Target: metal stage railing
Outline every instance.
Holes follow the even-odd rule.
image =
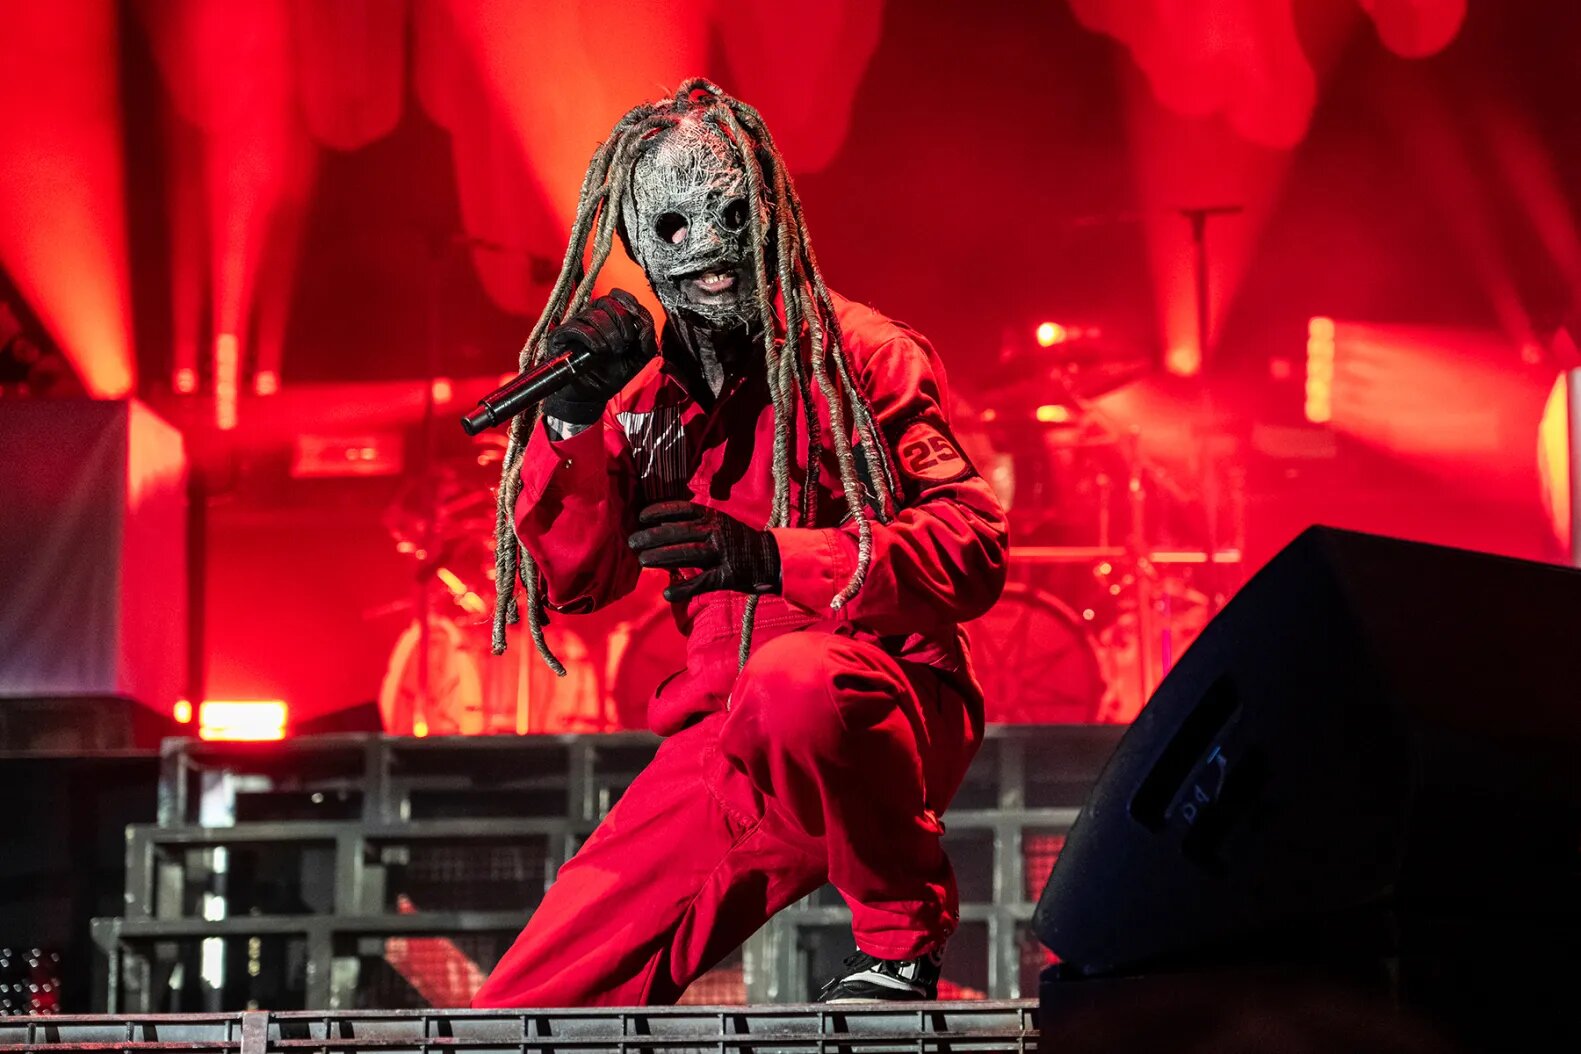
[[[351,1011],[464,1005],[540,900],[547,885],[657,748],[652,735],[624,734],[433,739],[339,735],[259,745],[167,740],[160,784],[159,822],[128,827],[125,915],[93,920],[93,936],[101,955],[94,1009],[109,1013],[218,1012],[250,1009]],[[1030,931],[1032,908],[1068,827],[1122,731],[1112,726],[994,726],[944,820],[961,893],[962,923],[951,943],[940,996],[1003,999],[1032,995],[1047,955]],[[804,1001],[852,949],[848,910],[827,886],[778,916],[723,966],[694,985],[686,998],[708,1003],[791,1004]]]
[[[434,1050],[594,1054],[770,1052],[872,1052],[1034,1052],[1039,1044],[1034,1000],[871,1004],[494,1011],[299,1012],[72,1017],[0,1018],[0,1052],[83,1050],[196,1054],[267,1054],[377,1051],[381,1054],[433,1054]]]

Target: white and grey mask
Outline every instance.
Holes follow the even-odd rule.
[[[668,315],[691,326],[718,332],[750,327],[756,322],[756,289],[749,224],[752,215],[743,163],[732,143],[695,113],[666,130],[634,166],[626,207],[628,243]]]

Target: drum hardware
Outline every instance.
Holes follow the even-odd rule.
[[[426,622],[414,618],[396,641],[377,697],[382,721],[387,731],[416,735],[476,735],[485,732],[482,680],[476,657],[467,649],[463,628],[450,618],[429,613]],[[426,659],[417,658],[420,648],[428,651]]]
[[[1217,569],[1240,562],[1240,547],[1220,549],[1211,533],[1202,548],[1166,548],[1155,546],[1153,522],[1157,519],[1156,501],[1161,498],[1178,507],[1189,507],[1195,495],[1178,485],[1162,467],[1154,464],[1140,452],[1141,430],[1130,428],[1122,445],[1128,470],[1125,486],[1128,528],[1120,556],[1104,558],[1100,564],[1124,568],[1118,583],[1122,610],[1104,642],[1112,655],[1125,651],[1129,642],[1122,639],[1128,629],[1135,655],[1122,681],[1114,669],[1105,717],[1111,720],[1128,720],[1136,714],[1218,606]],[[1207,586],[1201,591],[1180,577],[1182,569],[1195,567]]]
[[[1098,720],[1106,689],[1097,653],[1081,617],[1055,595],[1034,587],[1011,583],[988,613],[963,625],[971,645],[972,666],[984,691],[985,720],[996,723],[1090,723]]]
[[[1064,416],[1087,436],[1113,447],[1122,470],[1126,519],[1123,544],[1113,545],[1113,478],[1106,472],[1097,473],[1094,483],[1099,494],[1096,547],[1101,550],[1118,549],[1118,553],[1103,559],[1123,562],[1130,570],[1125,580],[1136,617],[1135,642],[1138,657],[1132,675],[1137,678],[1137,696],[1146,700],[1156,685],[1155,648],[1165,674],[1174,651],[1165,626],[1162,639],[1156,611],[1158,572],[1151,560],[1153,550],[1149,529],[1149,498],[1154,489],[1177,499],[1184,496],[1165,471],[1142,454],[1140,428],[1123,426],[1097,407],[1085,392],[1116,390],[1106,384],[1120,376],[1135,378],[1131,373],[1115,374],[1094,386],[1091,374],[1077,375],[1067,366],[1053,375],[1059,380],[1055,405],[1070,407],[1070,413]]]
[[[988,410],[978,415],[1002,460],[1016,502],[1010,509],[1013,536],[1033,541],[1012,547],[1008,559],[1018,582],[1069,604],[1091,637],[1106,684],[1097,720],[1130,720],[1204,624],[1221,593],[1211,572],[1241,562],[1244,506],[1235,502],[1236,486],[1229,487],[1236,541],[1225,546],[1216,538],[1218,521],[1206,522],[1200,513],[1203,502],[1219,486],[1190,487],[1142,450],[1143,430],[1117,422],[1093,401],[1143,377],[1151,366],[1132,350],[1112,343],[1106,346],[1061,344],[1049,349],[1010,352],[1000,357],[1003,368],[988,389]],[[1000,655],[1000,663],[1014,667],[1014,656]],[[1219,470],[1203,458],[1204,472]]]
[[[1145,530],[1146,496],[1141,463],[1139,430],[1133,428],[1129,435],[1127,463],[1131,470],[1127,485],[1130,513],[1129,559],[1134,568],[1136,608],[1138,621],[1136,638],[1138,651],[1136,675],[1139,680],[1140,697],[1145,699],[1151,696],[1152,656],[1156,626],[1154,603],[1155,567],[1148,559],[1149,547]],[[1164,643],[1164,655],[1169,653],[1168,645]]]

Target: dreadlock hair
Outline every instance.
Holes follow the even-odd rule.
[[[895,479],[866,398],[853,377],[830,294],[820,271],[788,169],[759,113],[701,77],[684,82],[673,97],[637,106],[622,117],[595,152],[583,182],[563,264],[544,309],[520,353],[520,368],[525,371],[546,359],[549,331],[586,306],[617,234],[626,241],[623,213],[635,163],[666,131],[694,113],[737,149],[745,171],[749,199],[760,204],[751,211],[750,235],[758,317],[774,413],[773,492],[769,528],[791,525],[790,484],[796,401],[802,404],[807,471],[796,513],[797,525],[814,524],[823,439],[813,389],[828,408],[832,444],[845,502],[858,531],[858,559],[851,577],[829,603],[837,611],[861,589],[871,561],[872,537],[851,433],[854,429],[876,496],[876,515],[885,523],[894,515]],[[521,488],[520,469],[528,439],[541,416],[541,408],[512,420],[498,495],[496,526],[496,597],[491,648],[496,656],[506,649],[506,628],[520,620],[515,584],[519,574],[525,590],[528,630],[538,652],[558,675],[566,671],[545,642],[542,588],[535,562],[514,534],[513,510]],[[745,605],[738,661],[746,664],[758,597],[753,595]],[[782,326],[772,301],[777,288],[784,304]]]

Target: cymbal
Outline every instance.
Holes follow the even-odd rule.
[[[1069,366],[1124,362],[1146,362],[1148,357],[1145,351],[1130,344],[1117,341],[1084,339],[1066,341],[1046,348],[1038,347],[1022,350],[1011,355],[1009,360],[1025,367],[1032,362]]]
[[[1066,399],[1081,401],[1095,399],[1133,383],[1152,372],[1152,364],[1145,360],[1126,360],[1082,365],[1062,364],[1031,371],[1024,368],[999,372],[980,387],[979,402],[993,406],[1037,406]]]
[[[1105,363],[1077,370],[1073,369],[1064,372],[1063,379],[1071,393],[1082,399],[1094,399],[1122,388],[1141,379],[1152,372],[1152,364],[1145,360],[1129,360]]]

